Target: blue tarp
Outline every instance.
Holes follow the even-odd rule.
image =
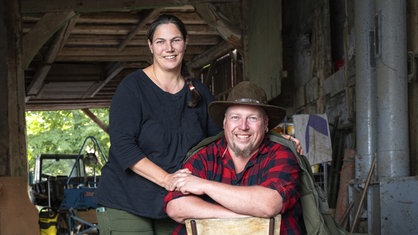
[[[85,187],[79,187],[81,188],[76,188],[64,189],[64,198],[60,206],[60,209],[65,210],[70,209],[68,208],[81,209],[92,209],[97,208],[97,205],[94,199],[94,196],[95,188]]]

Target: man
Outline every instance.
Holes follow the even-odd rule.
[[[175,180],[176,191],[170,192],[165,198],[167,214],[180,224],[176,228],[173,234],[186,234],[184,223],[185,219],[192,218],[200,219],[209,218],[233,218],[253,216],[258,217],[273,217],[280,213],[282,217],[280,234],[302,234],[303,226],[301,206],[299,202],[299,176],[300,168],[296,158],[290,150],[280,144],[273,142],[266,136],[266,132],[278,124],[284,117],[286,111],[276,106],[268,105],[264,90],[252,83],[245,81],[235,86],[231,91],[226,101],[214,101],[209,106],[209,115],[224,127],[224,137],[210,144],[188,159],[184,167],[190,170],[192,174],[185,172]]]

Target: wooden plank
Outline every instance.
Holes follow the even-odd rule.
[[[119,51],[122,51],[127,45],[135,36],[139,31],[144,29],[146,27],[144,27],[148,21],[154,18],[159,14],[161,9],[157,8],[154,9],[146,12],[145,12],[143,16],[139,21],[139,22],[136,26],[128,35],[120,44],[118,48]]]
[[[78,47],[76,48],[65,48],[61,51],[57,57],[61,57],[74,55],[82,57],[87,56],[115,56],[120,55],[131,56],[150,55],[149,47],[133,47],[126,51],[121,52],[116,49],[118,48],[108,48],[110,47],[105,48],[101,47],[97,48],[87,47]],[[193,46],[186,49],[186,54],[198,54],[202,53],[206,50],[206,46]]]
[[[39,218],[37,209],[36,208],[29,199],[28,194],[27,178],[23,177],[0,177],[0,209],[1,207],[0,216],[0,234],[29,234],[38,235],[40,231],[38,222]]]
[[[88,24],[79,24],[73,29],[72,34],[77,34],[92,35],[90,34],[99,35],[125,35],[129,34],[132,28],[132,25],[116,25],[102,24],[98,25]],[[205,24],[198,24],[194,25],[186,25],[187,29],[189,35],[218,35],[218,32],[213,28]],[[144,29],[137,31],[137,35],[146,35],[147,31],[144,27]]]
[[[148,61],[150,64],[152,58],[148,47],[135,48],[122,52],[117,51],[117,48],[92,48],[84,47],[82,48],[63,48],[62,52],[56,57],[56,61],[84,61],[82,62],[93,61],[110,62],[112,61],[116,62],[129,61],[135,62],[136,61]],[[206,47],[202,46],[196,47],[189,47],[187,48],[185,57],[186,61],[190,61],[194,56],[192,55],[198,54],[202,54],[206,52]]]
[[[26,69],[36,54],[39,50],[51,37],[58,30],[70,19],[76,15],[73,11],[66,11],[68,12],[54,13],[48,13],[44,15],[41,20],[37,23],[35,27],[24,36],[23,41],[23,48],[22,65],[24,69]]]
[[[68,61],[79,62],[125,62],[144,61],[148,61],[148,64],[150,64],[152,59],[150,55],[137,55],[137,56],[118,54],[120,55],[86,55],[80,56],[73,54],[69,55],[58,55],[56,59],[57,62],[64,62]]]
[[[225,218],[219,219],[215,218],[207,219],[187,219],[185,222],[187,234],[200,235],[218,235],[222,234],[235,235],[279,235],[280,233],[281,216],[280,214],[273,218],[248,217],[240,218]]]
[[[33,103],[29,102],[26,107],[28,111],[47,111],[66,110],[70,110],[88,108],[109,108],[110,106],[110,101],[97,101],[94,100],[86,102],[78,103],[73,102],[69,103],[64,102],[60,103]]]
[[[102,64],[96,63],[87,64],[83,63],[78,63],[80,64],[74,63],[67,64],[61,63],[54,63],[51,68],[45,81],[46,82],[62,82],[66,81],[70,82],[91,81],[97,82],[103,79],[103,74],[102,70],[103,68]]]
[[[226,18],[213,4],[205,2],[206,3],[199,3],[193,4],[196,10],[208,24],[215,28],[219,32],[223,39],[227,41],[238,49],[241,49],[243,46],[241,42],[241,30],[239,26],[240,21],[236,22],[231,22],[231,19],[225,20]],[[239,7],[239,4],[236,5]]]
[[[50,47],[47,54],[43,65],[41,65],[37,72],[35,74],[29,86],[28,87],[27,96],[33,96],[37,95],[37,94],[41,88],[48,73],[51,67],[51,65],[54,61],[56,56],[59,51],[63,46],[64,45],[66,32],[71,31],[71,26],[75,25],[73,24],[67,23],[66,27],[64,27],[59,31],[54,40],[54,41]]]
[[[31,0],[21,0],[22,10],[23,13],[46,12],[56,12],[69,10],[73,10],[77,12],[95,12],[117,10],[124,10],[122,11],[131,10],[148,9],[158,7],[173,6],[177,6],[188,5],[189,0],[122,0],[118,1],[110,0],[103,0],[99,1],[93,0],[75,0],[59,1],[39,0],[35,1]]]
[[[97,35],[93,37],[89,35],[76,35],[72,34],[66,42],[66,46],[74,47],[77,46],[96,46],[105,45],[115,47],[119,45],[122,37],[117,37],[110,35]],[[188,46],[201,45],[216,45],[223,40],[217,35],[188,35]],[[147,46],[147,39],[145,35],[136,35],[129,43],[130,46]]]
[[[83,112],[92,120],[103,130],[108,134],[109,134],[109,127],[103,122],[92,112],[88,109],[82,109]]]
[[[109,103],[109,105],[111,100],[110,100],[107,98],[91,98],[83,99],[83,100],[71,98],[66,98],[68,99],[35,99],[31,100],[28,104],[30,105],[37,104],[41,105],[44,104],[68,104],[70,105],[75,103],[80,104],[86,104],[94,102],[101,103]],[[89,107],[84,107],[87,108]]]
[[[216,58],[218,58],[226,54],[231,50],[234,49],[232,45],[225,41],[223,41],[217,45],[212,47],[208,50],[192,59],[187,65],[190,69],[196,68],[200,68],[207,64],[211,62]]]
[[[81,24],[109,24],[113,25],[122,24],[128,24],[135,25],[138,23],[138,19],[142,13],[140,11],[133,13],[128,13],[124,11],[118,12],[90,12],[80,13],[80,19],[77,21]],[[162,8],[160,13],[169,13],[175,15],[181,19],[184,24],[206,24],[206,22],[197,14],[192,6],[182,6],[182,9],[178,8],[174,10],[169,8]],[[35,23],[40,20],[43,14],[37,14],[25,15],[22,17],[24,23]],[[153,19],[149,18],[146,23],[149,24]]]
[[[47,64],[43,65],[39,68],[38,69],[35,74],[31,81],[30,85],[28,86],[28,90],[26,96],[26,102],[32,96],[36,96],[43,84],[45,78],[49,72],[51,66],[50,64]]]
[[[21,42],[22,42],[20,27],[21,21],[18,1],[1,1],[0,6],[3,22],[0,26],[0,31],[2,34],[2,39],[0,43],[0,51],[1,55],[0,64],[0,116],[0,176],[22,176],[25,182],[28,178],[27,152],[26,147],[25,103],[24,99],[25,93],[24,75],[21,58],[22,52]]]
[[[124,64],[117,63],[113,68],[111,68],[109,73],[106,77],[104,81],[100,83],[100,84],[92,93],[88,94],[89,97],[93,97],[109,82],[116,76],[125,68]]]

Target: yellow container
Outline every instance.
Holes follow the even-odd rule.
[[[285,126],[285,133],[292,136],[295,136],[294,124],[292,123],[286,123],[284,124]]]
[[[292,123],[281,123],[272,130],[280,134],[285,134],[290,135],[294,137],[295,135],[294,124]]]
[[[49,208],[42,208],[40,212],[39,213],[39,218],[40,234],[43,235],[56,235],[57,233],[57,227],[58,213]]]

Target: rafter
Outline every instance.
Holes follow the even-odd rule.
[[[159,7],[171,7],[187,5],[196,1],[184,0],[121,0],[117,1],[113,0],[80,0],[53,1],[43,0],[21,0],[22,12],[25,13],[48,12],[55,12],[69,10],[73,10],[77,12],[100,12],[114,10],[126,11],[131,10],[147,9]],[[205,0],[205,2],[214,2],[218,3],[227,2],[238,2],[241,0]]]
[[[161,9],[162,8],[156,8],[152,10],[146,10],[143,15],[143,16],[139,21],[139,22],[136,26],[128,35],[124,40],[119,46],[119,51],[122,51],[131,40],[137,35],[139,31],[144,29],[144,27],[148,21],[152,19],[160,13]]]
[[[102,121],[92,112],[91,113],[90,109],[82,109],[83,112],[93,121],[103,130],[108,134],[109,134],[109,127]]]
[[[65,11],[67,12],[53,13],[46,13],[37,23],[34,28],[25,35],[23,39],[23,47],[22,66],[25,70],[28,67],[33,58],[42,46],[70,19],[76,15],[74,11]]]
[[[66,26],[61,29],[57,34],[54,41],[50,47],[43,64],[39,67],[28,88],[26,100],[27,102],[31,96],[36,96],[41,88],[46,77],[52,65],[55,60],[57,53],[60,51],[69,35],[74,25],[78,18],[79,17],[73,17],[66,25]]]
[[[91,94],[88,94],[89,97],[93,97],[109,82],[121,72],[126,67],[125,65],[120,63],[116,63],[110,70],[107,75],[105,79],[100,84]]]

